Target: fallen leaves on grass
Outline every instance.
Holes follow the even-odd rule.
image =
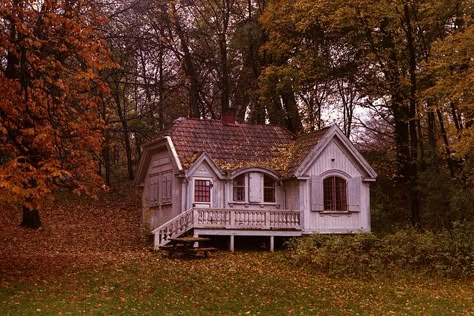
[[[297,315],[306,314],[443,314],[468,314],[474,311],[474,284],[423,278],[419,276],[401,278],[368,280],[328,277],[303,267],[296,267],[288,263],[283,254],[266,252],[218,252],[206,259],[169,259],[147,249],[140,233],[140,195],[134,188],[124,187],[106,194],[96,202],[62,195],[42,213],[44,227],[36,232],[17,228],[19,216],[17,211],[11,210],[0,213],[0,314],[27,314],[38,313],[61,314],[191,314],[219,314],[262,315],[277,314]]]

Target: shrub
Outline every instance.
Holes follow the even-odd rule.
[[[351,235],[326,235],[316,234],[303,238],[290,240],[288,257],[298,264],[309,266],[321,272],[336,275],[369,276],[379,274],[392,274],[400,271],[424,273],[441,276],[469,278],[474,277],[474,234],[473,225],[455,224],[453,229],[436,233],[429,231],[421,232],[411,228],[402,229],[382,237],[371,234],[363,233]]]

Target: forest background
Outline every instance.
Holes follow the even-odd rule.
[[[372,188],[372,217],[374,230],[386,230],[409,223],[417,227],[433,229],[449,228],[456,222],[473,221],[474,141],[474,63],[474,4],[472,0],[320,1],[294,0],[129,0],[117,1],[95,0],[11,0],[0,3],[0,199],[21,205],[23,216],[22,226],[36,228],[41,225],[39,214],[44,202],[57,187],[67,187],[78,193],[94,194],[102,182],[109,186],[123,174],[133,180],[135,167],[140,158],[140,146],[150,140],[179,117],[218,119],[227,109],[235,109],[238,122],[280,125],[297,134],[309,132],[336,122],[357,145],[380,175]]]

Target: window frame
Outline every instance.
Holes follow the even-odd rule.
[[[266,174],[263,174],[263,195],[262,200],[263,198],[263,203],[276,203],[276,187],[277,181],[272,177]],[[267,201],[266,199],[267,195],[266,192],[269,190],[271,190],[272,194],[272,199],[271,201]],[[268,179],[272,181],[272,185],[271,186],[267,186],[265,182],[266,179]]]
[[[247,180],[247,174],[243,173],[232,179],[232,201],[240,203],[248,201],[247,200],[247,196],[248,188],[247,190],[248,185]],[[235,198],[236,196],[236,189],[240,189],[244,191],[243,192],[242,195],[243,199],[239,200]],[[239,179],[242,179],[242,184],[237,185],[235,181]]]
[[[192,193],[193,199],[193,204],[197,203],[200,204],[207,204],[212,205],[212,197],[213,179],[211,178],[194,178],[193,181],[193,189]],[[196,198],[196,194],[197,182],[199,181],[208,181],[209,183],[209,201],[198,201]]]
[[[347,179],[337,175],[329,175],[323,179],[323,211],[328,212],[349,212],[348,203],[348,183]],[[330,197],[326,196],[330,193]]]

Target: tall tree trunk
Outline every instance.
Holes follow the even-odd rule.
[[[296,134],[300,133],[303,129],[302,123],[300,117],[294,93],[291,86],[285,89],[281,96],[282,101],[286,111],[286,128],[290,131]]]
[[[229,78],[228,59],[227,45],[226,40],[227,42],[226,35],[226,27],[221,35],[219,44],[221,59],[221,67],[222,76],[220,84],[221,86],[221,113],[226,112],[229,108],[230,102],[230,94],[229,90],[230,86]]]
[[[440,110],[439,109],[435,112],[437,112],[438,119],[440,127],[440,130],[443,141],[445,148],[447,158],[448,166],[450,173],[450,174],[453,178],[455,174],[455,168],[453,160],[451,156],[452,153],[449,145],[449,141],[444,124],[443,116]]]
[[[183,56],[184,70],[190,85],[190,90],[189,94],[190,102],[190,117],[195,118],[200,118],[201,114],[200,112],[199,99],[199,82],[192,55],[191,54],[186,36],[180,22],[175,6],[171,5],[172,20],[174,21],[176,33],[178,36],[183,52]]]
[[[404,11],[406,26],[405,31],[406,35],[409,63],[410,92],[409,105],[409,118],[410,156],[409,181],[411,196],[411,218],[413,226],[421,226],[420,196],[418,188],[418,165],[421,160],[419,156],[420,143],[421,143],[418,137],[417,96],[416,97],[417,83],[416,71],[417,61],[416,50],[414,41],[414,37],[411,19],[411,14],[410,10],[414,10],[408,4],[404,4]]]
[[[110,152],[110,137],[109,132],[107,129],[104,133],[104,142],[102,150],[102,156],[104,164],[105,173],[104,175],[105,185],[110,186],[111,165]]]

